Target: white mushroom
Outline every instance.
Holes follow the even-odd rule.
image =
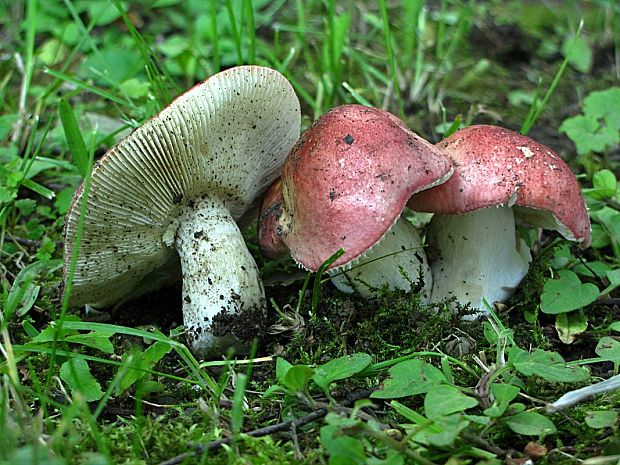
[[[527,273],[530,257],[529,250],[524,241],[516,237],[515,221],[538,227],[557,230],[567,239],[579,242],[583,248],[590,243],[590,222],[578,182],[568,166],[547,147],[527,137],[500,127],[485,125],[478,125],[462,129],[437,144],[438,148],[452,160],[455,166],[454,174],[446,183],[413,196],[407,204],[414,210],[436,213],[430,224],[427,240],[439,256],[431,266],[434,278],[431,301],[437,302],[453,296],[463,303],[471,302],[473,308],[488,313],[483,298],[490,303],[506,300]]]
[[[275,70],[257,66],[242,66],[224,71],[193,87],[107,152],[93,170],[84,227],[70,300],[73,305],[90,304],[95,307],[105,307],[160,286],[164,282],[183,275],[183,313],[188,342],[194,350],[201,352],[230,343],[236,337],[227,334],[232,319],[241,311],[264,311],[264,293],[256,264],[248,251],[236,222],[279,174],[281,165],[300,133],[300,113],[299,102],[289,82]],[[66,220],[65,239],[65,281],[72,249],[75,245],[83,187],[77,191]]]

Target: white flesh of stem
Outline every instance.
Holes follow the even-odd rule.
[[[439,302],[454,295],[460,303],[471,302],[472,307],[483,313],[487,313],[487,309],[483,302],[484,297],[491,305],[497,301],[502,302],[510,296],[526,274],[531,260],[529,249],[516,234],[514,214],[510,206],[491,207],[460,215],[435,215],[431,221],[427,237],[429,244],[439,256],[431,265],[434,281],[431,302]]]
[[[426,259],[426,255],[421,245],[419,236],[415,228],[404,218],[399,218],[382,239],[368,252],[361,258],[357,259],[350,269],[332,277],[333,284],[343,292],[356,292],[365,298],[372,298],[375,290],[386,286],[391,289],[399,289],[407,291],[421,279],[423,284],[420,292],[423,303],[428,303],[432,282],[431,272]]]
[[[224,333],[228,323],[237,313],[251,311],[251,315],[261,314],[265,308],[264,290],[259,275],[257,265],[248,250],[240,230],[225,205],[220,200],[207,198],[185,207],[179,218],[176,240],[176,246],[180,258],[183,277],[183,315],[188,341],[196,353],[207,353],[214,349],[221,350],[237,343],[234,335]]]

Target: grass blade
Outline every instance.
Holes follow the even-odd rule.
[[[29,0],[27,6],[27,16],[26,20],[27,24],[26,35],[26,42],[24,70],[24,77],[23,84],[20,91],[20,99],[19,108],[25,111],[27,95],[28,95],[34,67],[34,48],[36,31],[37,1],[35,0]]]
[[[233,6],[231,0],[226,0],[226,7],[228,14],[231,27],[236,54],[238,64],[243,64],[243,59],[240,34],[238,28]]]
[[[112,359],[99,357],[66,350],[56,349],[55,353],[57,357],[70,358],[77,358],[102,364],[120,367],[124,367],[126,362],[117,361]],[[129,369],[160,377],[165,377],[180,382],[201,385],[198,381],[191,379],[182,377],[137,366],[133,366]],[[26,344],[27,345],[12,345],[13,350],[16,354],[25,353],[30,353],[52,355],[53,348],[45,346],[38,346]]]
[[[421,6],[418,12],[417,20],[415,29],[417,38],[415,50],[414,73],[410,100],[415,101],[421,96],[423,86],[422,73],[425,68],[424,59],[424,43],[421,39],[426,32],[426,19],[427,11],[425,7]]]
[[[84,181],[75,242],[74,246],[69,257],[69,263],[65,286],[64,294],[61,301],[61,312],[57,327],[57,331],[54,332],[54,339],[52,343],[48,372],[45,385],[45,392],[49,391],[52,382],[58,347],[59,339],[62,335],[62,328],[67,311],[69,307],[69,300],[73,282],[73,278],[77,264],[79,249],[82,237],[84,226],[84,218],[86,214],[92,171],[92,165],[94,150],[91,146],[88,158],[89,164]],[[41,407],[45,413],[47,410],[47,406],[43,400]]]
[[[346,81],[342,83],[342,85],[351,95],[356,102],[362,105],[363,105],[371,107],[374,106],[355,89],[347,82]]]
[[[570,56],[577,39],[580,35],[584,23],[582,18],[577,31],[565,57],[542,101],[539,104],[536,98],[533,102],[529,112],[520,130],[521,135],[527,135],[527,134],[542,112],[548,100],[554,92],[568,65]]]
[[[69,103],[64,97],[59,100],[58,110],[66,139],[76,166],[82,178],[86,177],[92,162],[89,158],[86,146],[72,108]]]
[[[257,347],[256,341],[255,340],[251,348],[249,358],[250,362],[247,367],[245,374],[239,373],[237,376],[232,402],[231,421],[231,428],[233,436],[233,442],[237,441],[239,438],[243,424],[243,417],[245,404],[244,399],[247,386],[252,374],[253,368],[253,361],[256,355]]]
[[[333,263],[340,257],[345,253],[345,249],[341,248],[326,260],[319,268],[316,273],[313,287],[312,300],[312,313],[315,314],[317,309],[320,295],[321,277],[329,267]]]
[[[216,2],[213,1],[209,3],[211,7],[210,14],[211,21],[210,22],[212,38],[212,46],[213,68],[214,66],[213,72],[215,73],[219,72],[221,68],[219,50],[219,37],[217,23],[217,13]]]
[[[244,10],[247,11],[247,26],[249,42],[248,45],[248,49],[247,64],[253,64],[255,61],[256,39],[255,24],[254,13],[254,9],[252,0],[244,0]]]
[[[57,78],[73,84],[85,91],[93,93],[138,113],[140,110],[134,103],[128,100],[125,100],[109,92],[91,85],[68,74],[63,73],[50,68],[45,68],[45,73]]]
[[[150,332],[135,328],[103,323],[72,321],[64,321],[63,328],[71,330],[88,331],[100,331],[108,333],[116,333],[138,337],[158,342],[162,342],[171,345],[188,366],[193,373],[199,383],[205,385],[211,389],[216,389],[217,385],[213,379],[206,373],[200,369],[200,365],[185,345],[170,338],[158,332]]]
[[[165,69],[165,67],[157,60],[153,51],[149,49],[144,39],[134,26],[129,18],[125,9],[119,0],[112,0],[112,1],[120,14],[136,45],[146,65],[146,73],[152,87],[155,91],[160,110],[172,100],[167,88],[172,87],[178,94],[179,90],[174,81]]]

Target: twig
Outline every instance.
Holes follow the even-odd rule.
[[[308,414],[293,420],[289,420],[276,424],[250,431],[244,434],[251,437],[259,437],[293,429],[296,429],[326,416],[328,412],[328,408],[320,408]],[[233,437],[229,437],[212,441],[204,445],[199,445],[195,447],[193,451],[184,453],[159,464],[160,465],[176,465],[189,458],[193,457],[202,453],[216,450],[222,446],[231,444]],[[350,404],[358,400],[368,398],[375,388],[356,392],[347,397],[344,404]]]
[[[602,381],[576,390],[570,391],[566,393],[553,403],[547,405],[547,412],[554,412],[576,404],[591,396],[620,388],[620,375],[615,375],[608,379]]]
[[[464,439],[470,442],[479,447],[495,454],[505,456],[507,453],[507,451],[497,446],[485,439],[474,434],[464,432],[463,435]]]
[[[605,202],[606,206],[607,206],[617,211],[620,211],[620,203],[613,199],[606,199]]]
[[[477,389],[477,394],[480,400],[481,404],[484,408],[488,408],[492,405],[489,394],[489,388],[488,383],[490,378],[494,371],[488,371],[480,378]]]
[[[381,430],[385,430],[390,428],[389,424],[382,423],[377,420],[377,418],[367,413],[362,410],[356,412],[357,418],[367,421],[374,421],[377,427]],[[353,408],[340,405],[335,405],[331,407],[331,411],[340,414],[344,415],[349,416],[353,413],[354,409]],[[322,402],[316,402],[317,408],[328,408],[329,404]]]
[[[521,392],[519,392],[518,395],[534,403],[542,404],[543,405],[547,405],[547,402],[544,401],[540,399],[533,397]]]
[[[107,406],[104,411],[105,414],[110,416],[114,416],[129,417],[133,415],[136,413],[135,409],[129,409],[117,407],[109,406]]]
[[[19,245],[30,247],[34,247],[38,248],[42,246],[42,242],[37,240],[32,240],[13,236],[7,233],[5,233],[5,240],[13,242]]]
[[[42,246],[42,242],[38,240],[32,240],[15,236],[5,232],[5,240],[11,241],[23,246],[40,248]],[[54,241],[55,246],[58,248],[64,246],[64,241]]]
[[[422,456],[418,451],[410,449],[405,442],[396,440],[384,433],[367,428],[365,432],[367,435],[386,444],[394,449],[411,458],[417,463],[423,465],[436,465],[436,463]]]

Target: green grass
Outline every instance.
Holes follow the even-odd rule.
[[[620,393],[607,392],[558,413],[546,412],[545,405],[566,392],[618,374],[618,286],[620,282],[620,210],[618,144],[604,129],[613,126],[614,88],[618,86],[620,11],[614,1],[585,2],[557,5],[447,0],[387,2],[224,0],[218,2],[29,0],[0,6],[0,277],[0,464],[289,463],[504,463],[508,456],[523,458],[530,440],[548,449],[536,463],[577,463],[596,456],[600,463],[617,463],[620,447],[617,418]],[[218,71],[241,63],[274,67],[289,79],[302,102],[303,128],[336,104],[357,103],[388,109],[433,143],[462,125],[490,123],[529,133],[564,157],[579,175],[594,224],[592,248],[582,251],[552,237],[528,237],[537,250],[532,270],[508,306],[489,322],[463,322],[443,304],[423,305],[415,294],[383,291],[371,303],[336,291],[322,276],[299,275],[290,260],[270,261],[259,255],[252,230],[245,237],[267,281],[282,278],[286,285],[267,287],[269,324],[279,326],[243,360],[228,356],[202,363],[186,348],[179,325],[178,288],[124,304],[99,323],[70,306],[61,288],[62,228],[73,190],[84,180],[87,192],[93,162],[129,128],[135,128],[185,90]],[[547,284],[565,269],[602,292],[592,304],[557,316],[544,313],[539,306]],[[556,329],[576,331],[584,319],[589,325],[570,343],[562,342]],[[583,150],[575,138],[606,136],[604,144]],[[67,293],[79,249],[69,251]],[[603,98],[586,96],[609,89]],[[81,213],[88,207],[85,193]]]

